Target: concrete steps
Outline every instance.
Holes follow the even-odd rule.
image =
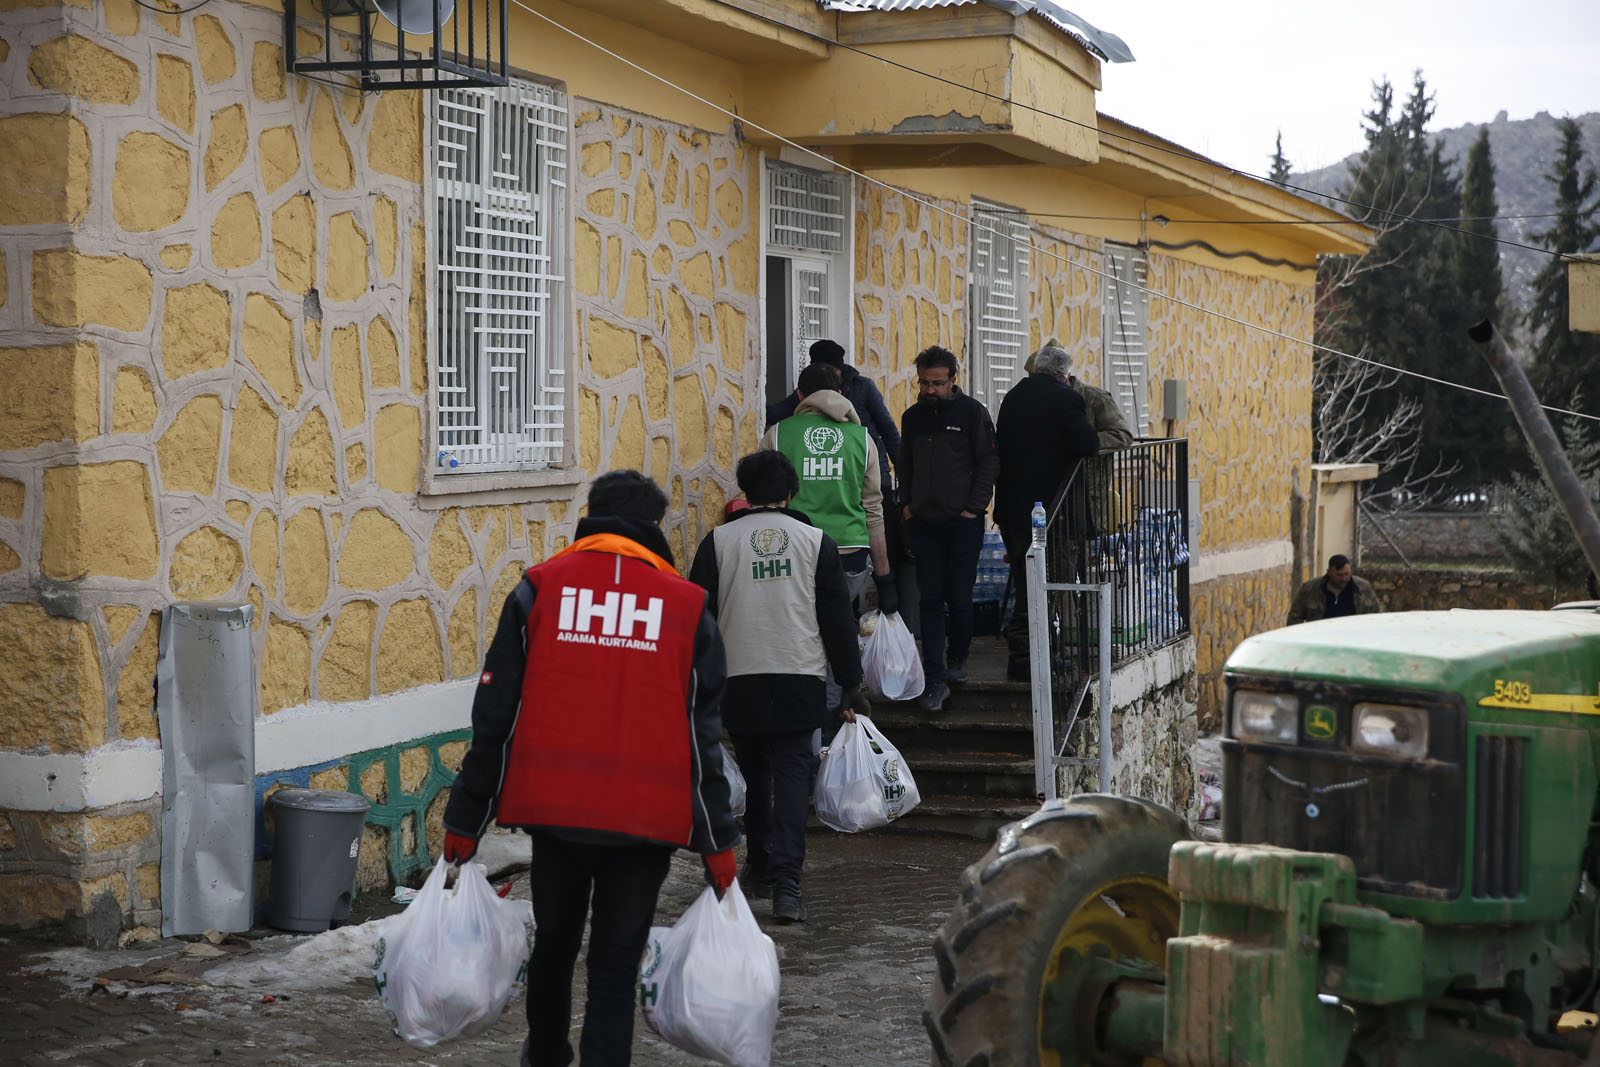
[[[1002,826],[1033,813],[1040,802],[1035,794],[1031,699],[1028,685],[976,676],[969,682],[955,687],[941,712],[929,714],[910,702],[873,702],[872,720],[898,748],[915,777],[922,799],[917,808],[878,833],[901,832],[950,833],[985,840],[992,839]]]

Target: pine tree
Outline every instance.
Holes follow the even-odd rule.
[[[1498,518],[1496,533],[1514,568],[1529,579],[1549,586],[1552,602],[1566,595],[1579,596],[1589,567],[1564,512],[1548,483],[1538,473],[1514,475],[1508,484],[1505,508]],[[1567,416],[1560,423],[1564,449],[1584,492],[1594,507],[1600,510],[1600,435],[1584,420]]]
[[[1458,331],[1484,318],[1495,322],[1505,331],[1511,327],[1500,267],[1500,246],[1496,241],[1495,173],[1487,127],[1482,127],[1467,157],[1460,210],[1464,218],[1449,237],[1453,260],[1451,267],[1457,310],[1457,353],[1451,381],[1497,394],[1501,390],[1488,364],[1474,346],[1461,342]],[[1512,467],[1525,468],[1527,458],[1512,412],[1505,401],[1456,390],[1445,404],[1448,416],[1436,424],[1434,445],[1462,471],[1458,480],[1462,487],[1476,489],[1504,479]]]
[[[1290,175],[1290,164],[1283,152],[1281,128],[1277,134],[1275,149],[1270,161],[1269,180],[1280,186],[1287,186]]]
[[[1456,380],[1469,347],[1455,285],[1453,230],[1416,219],[1454,218],[1460,214],[1460,187],[1439,146],[1426,133],[1435,105],[1420,71],[1404,104],[1397,111],[1393,88],[1387,80],[1374,84],[1372,110],[1365,113],[1367,146],[1353,167],[1345,196],[1349,210],[1378,233],[1372,250],[1359,260],[1326,260],[1319,283],[1328,298],[1319,317],[1318,338],[1332,347],[1445,380]],[[1446,428],[1458,424],[1452,405],[1459,394],[1447,387],[1406,378],[1386,397],[1372,403],[1365,414],[1375,435],[1411,400],[1417,409],[1416,423],[1421,436],[1418,464],[1408,474],[1460,468],[1459,455],[1471,441],[1452,441]],[[1382,476],[1389,487],[1408,472],[1385,469]]]
[[[1533,380],[1544,403],[1568,407],[1578,389],[1585,386],[1592,390],[1600,377],[1600,336],[1570,331],[1566,264],[1559,255],[1553,256],[1536,277],[1529,324],[1533,337]],[[1556,220],[1549,230],[1532,236],[1556,254],[1566,254],[1589,251],[1600,236],[1600,221],[1596,221],[1596,175],[1591,167],[1580,179],[1583,157],[1579,125],[1567,117],[1557,124],[1562,140],[1556,162],[1547,177],[1556,187]]]

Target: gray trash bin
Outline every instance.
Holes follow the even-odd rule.
[[[278,929],[302,932],[324,931],[349,917],[363,829],[370,804],[362,797],[346,792],[292,788],[273,793],[268,801],[273,807],[275,842],[271,873],[268,924]]]

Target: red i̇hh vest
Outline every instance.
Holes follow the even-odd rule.
[[[614,832],[689,847],[693,796],[693,726],[689,712],[695,637],[705,602],[704,589],[678,576],[664,560],[625,537],[604,533],[581,539],[565,552],[526,571],[536,595],[527,626],[527,667],[498,814],[501,823]]]

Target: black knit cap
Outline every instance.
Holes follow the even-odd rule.
[[[830,339],[822,339],[813,343],[809,349],[809,357],[811,361],[827,363],[836,367],[842,367],[844,362],[844,348],[835,341]]]

